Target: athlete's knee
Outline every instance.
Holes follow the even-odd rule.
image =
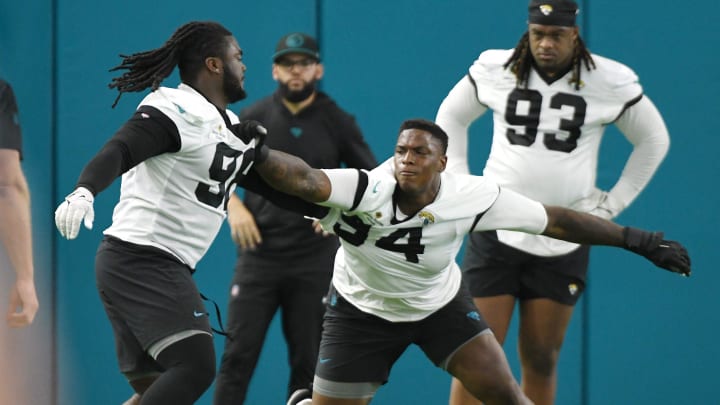
[[[150,386],[162,373],[155,371],[150,372],[125,372],[124,374],[128,381],[128,382],[135,392],[139,394],[143,394]]]
[[[209,387],[212,383],[215,377],[216,370],[215,355],[211,336],[203,334],[199,334],[184,339],[169,346],[157,355],[157,360],[164,368],[166,373],[171,373],[181,379],[186,381],[191,380],[196,384],[200,386]]]
[[[533,372],[535,374],[546,377],[554,376],[560,351],[560,346],[548,345],[542,345],[530,343],[521,345],[520,351],[523,368]]]
[[[475,398],[480,400],[487,404],[521,404],[524,396],[520,387],[513,377],[500,377],[486,381],[482,384],[466,384],[465,387]]]

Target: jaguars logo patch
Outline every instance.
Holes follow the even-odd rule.
[[[577,284],[573,283],[572,283],[568,285],[568,287],[569,293],[573,296],[577,294],[578,290],[578,288]]]
[[[418,215],[418,217],[422,219],[423,223],[423,225],[427,225],[435,222],[435,219],[433,214],[427,211],[421,211]]]
[[[543,15],[547,16],[551,14],[553,12],[553,8],[551,5],[547,4],[544,4],[539,6],[539,9]]]

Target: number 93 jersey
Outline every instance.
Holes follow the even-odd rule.
[[[165,153],[152,157],[137,165],[122,176],[120,198],[113,214],[113,223],[104,233],[131,243],[154,246],[172,254],[193,269],[205,253],[216,236],[225,217],[227,201],[236,184],[234,181],[238,173],[247,173],[254,159],[254,140],[246,144],[231,132],[217,108],[191,87],[182,84],[176,89],[162,87],[151,93],[141,102],[139,106],[151,106],[159,110],[173,121],[179,132],[181,144],[180,150],[172,153]],[[230,111],[226,112],[232,124],[239,122],[238,117]]]
[[[617,120],[624,110],[641,99],[643,91],[634,72],[624,65],[597,55],[591,55],[597,68],[589,71],[583,66],[578,90],[572,81],[572,72],[550,79],[539,74],[536,69],[531,69],[527,88],[517,87],[515,74],[503,67],[513,50],[489,50],[482,53],[468,71],[475,85],[479,102],[493,110],[493,137],[491,151],[483,173],[500,184],[545,204],[583,209],[577,205],[595,193],[599,147],[605,127]],[[499,235],[502,241],[535,254],[546,255],[565,253],[574,249],[577,245],[540,236],[503,233]]]

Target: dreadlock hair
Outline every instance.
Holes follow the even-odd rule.
[[[529,41],[529,33],[527,30],[519,41],[515,48],[513,53],[503,67],[507,69],[509,67],[511,71],[516,77],[518,87],[522,87],[527,88],[532,64],[532,58]],[[574,84],[577,91],[582,85],[580,76],[583,63],[588,71],[596,68],[595,64],[590,53],[581,37],[578,35],[572,59],[572,76],[570,82]]]
[[[153,50],[135,53],[131,55],[120,55],[123,60],[121,64],[109,70],[111,71],[128,70],[121,75],[112,79],[109,88],[117,88],[119,92],[112,106],[114,108],[124,92],[138,92],[150,87],[153,91],[158,89],[163,79],[170,75],[177,64],[179,69],[180,77],[183,82],[193,82],[203,66],[206,58],[215,56],[223,57],[227,43],[227,38],[233,34],[219,23],[209,21],[203,22],[194,21],[185,24],[178,28],[162,47]]]

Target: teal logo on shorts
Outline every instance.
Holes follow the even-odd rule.
[[[205,312],[194,311],[193,313],[194,317],[201,317],[207,315],[207,313]]]
[[[331,358],[320,358],[319,361],[319,363],[324,364],[331,361],[333,359]]]
[[[480,319],[480,314],[476,311],[472,311],[468,313],[467,312],[466,316],[471,319],[479,321]]]

